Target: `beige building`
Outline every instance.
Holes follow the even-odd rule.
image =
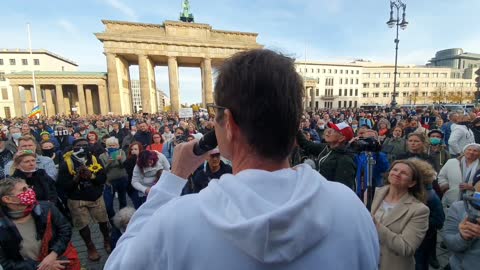
[[[12,117],[21,116],[29,113],[32,106],[34,104],[33,91],[29,85],[33,85],[32,74],[32,70],[38,72],[51,71],[49,72],[76,71],[78,66],[75,62],[55,54],[46,50],[33,50],[31,55],[28,50],[12,49],[0,49],[0,88],[2,95],[0,99],[0,117],[4,117],[8,118]],[[28,72],[29,76],[29,82],[25,89],[22,85],[15,94],[7,77],[9,74],[18,72]],[[14,103],[14,98],[18,93],[18,101]]]
[[[154,68],[159,65],[168,66],[169,86],[171,106],[173,111],[178,111],[180,107],[179,90],[179,75],[178,66],[193,67],[200,67],[202,76],[202,104],[213,102],[213,69],[234,53],[263,47],[256,42],[257,34],[251,33],[217,30],[206,24],[166,21],[162,24],[151,24],[103,20],[105,31],[95,35],[103,44],[107,60],[108,76],[108,91],[110,110],[117,114],[131,114],[133,108],[131,96],[129,69],[130,65],[139,65],[140,90],[143,112],[155,112],[158,107],[155,75]]]
[[[394,65],[387,65],[360,60],[349,63],[329,63],[306,61],[308,62],[296,61],[297,72],[306,80],[305,109],[320,108],[350,108],[371,105],[388,106],[392,100],[394,79]],[[475,85],[474,68],[457,69],[442,67],[413,66],[398,66],[396,96],[398,105],[411,104],[454,103],[470,103],[476,90]]]
[[[296,68],[300,75],[307,79],[306,90],[305,96],[307,101],[306,106],[307,109],[318,108],[351,108],[359,106],[359,100],[362,84],[362,67],[356,64],[344,63],[346,64],[338,63],[306,62],[296,61]]]
[[[454,103],[471,103],[475,93],[474,68],[460,69],[455,69],[443,67],[407,66],[398,66],[397,75],[396,100],[398,105],[413,104]],[[394,65],[381,65],[368,62],[354,62],[363,66],[362,77],[362,88],[359,105],[385,105],[390,104],[393,95],[394,73]]]

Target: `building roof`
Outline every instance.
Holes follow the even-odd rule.
[[[44,49],[33,49],[32,52],[34,54],[46,54],[52,57],[68,63],[70,64],[78,67],[78,64],[75,62],[71,60],[56,54]],[[29,50],[23,49],[10,49],[2,48],[4,49],[0,49],[0,54],[7,53],[29,54],[30,52]]]
[[[77,76],[88,77],[106,77],[108,73],[102,72],[89,72],[69,71],[35,71],[35,76],[56,76],[60,77],[64,76],[65,77]],[[32,76],[32,72],[30,71],[24,71],[20,72],[16,72],[6,75],[7,77],[24,76]]]

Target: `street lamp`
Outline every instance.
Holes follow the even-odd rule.
[[[401,1],[403,0],[390,0],[390,18],[388,22],[387,20],[387,24],[391,29],[396,25],[396,37],[394,41],[396,45],[395,50],[395,66],[394,77],[393,94],[391,104],[391,108],[395,108],[397,104],[396,100],[397,74],[398,47],[399,39],[398,40],[399,30],[399,26],[403,30],[405,30],[408,24],[405,18],[406,14],[406,4]],[[403,12],[402,15],[402,19],[400,22],[400,8]],[[394,13],[396,10],[396,20],[394,15]]]

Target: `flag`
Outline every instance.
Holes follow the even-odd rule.
[[[35,106],[29,114],[28,117],[31,118],[35,116],[36,115],[41,113],[41,110],[39,105]]]

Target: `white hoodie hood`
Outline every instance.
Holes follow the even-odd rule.
[[[336,220],[343,210],[352,211],[341,207],[346,204],[348,208],[357,209],[360,202],[353,192],[346,191],[347,187],[340,184],[327,181],[315,171],[306,165],[301,165],[291,169],[287,169],[271,172],[256,170],[246,170],[234,175],[223,175],[220,180],[212,180],[207,188],[200,192],[201,210],[207,221],[226,238],[245,253],[261,262],[268,263],[290,262],[315,246],[331,232],[334,227],[338,225]],[[358,216],[365,215],[369,216],[368,211],[364,209],[350,217],[354,220],[362,220]],[[338,194],[347,196],[339,198]]]

